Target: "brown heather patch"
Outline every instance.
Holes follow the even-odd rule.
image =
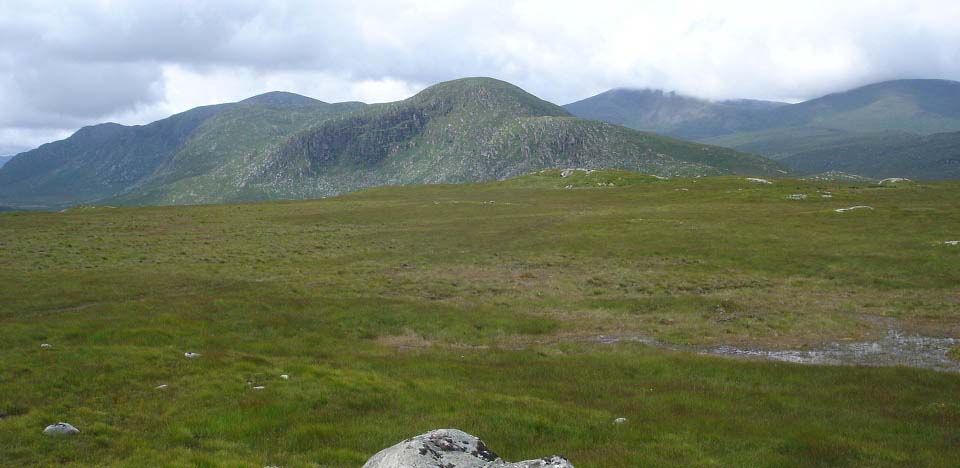
[[[424,349],[432,347],[435,343],[418,335],[411,330],[405,330],[403,334],[397,335],[383,335],[376,337],[374,341],[379,345],[390,348],[409,349]]]

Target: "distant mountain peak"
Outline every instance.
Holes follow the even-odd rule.
[[[311,105],[324,103],[323,102],[312,98],[294,93],[282,91],[272,91],[245,99],[238,102],[243,104],[264,105],[279,107],[290,107]]]
[[[498,79],[486,77],[469,77],[438,83],[426,88],[408,100],[412,103],[417,103],[441,113],[453,111],[453,109],[473,109],[479,112],[501,115],[526,116],[570,116],[569,112],[557,105],[541,99],[515,85]]]

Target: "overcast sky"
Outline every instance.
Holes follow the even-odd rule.
[[[288,90],[331,102],[349,100],[380,102],[402,99],[435,82],[467,76],[490,76],[510,81],[543,98],[563,105],[615,87],[651,87],[716,99],[745,97],[795,101],[880,80],[920,77],[960,80],[960,0],[649,1],[563,0],[498,1],[416,0],[287,1],[140,1],[0,0],[0,154],[15,153],[68,135],[81,126],[106,121],[133,124],[146,123],[199,105],[233,101],[271,90]]]

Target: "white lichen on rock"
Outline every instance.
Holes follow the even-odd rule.
[[[759,178],[746,178],[747,181],[755,183],[766,184],[772,184],[774,183],[770,181],[765,179]]]

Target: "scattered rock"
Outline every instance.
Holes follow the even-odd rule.
[[[805,194],[792,194],[785,197],[788,199],[791,200],[803,200],[809,197]]]
[[[677,188],[673,190],[677,191],[689,191],[689,189],[687,188]]]
[[[772,184],[774,183],[770,181],[765,179],[759,178],[746,178],[747,181],[755,183],[766,184]]]
[[[875,209],[871,207],[863,205],[857,205],[859,206],[854,206],[846,208],[840,208],[835,210],[835,212],[840,213],[846,212],[849,211],[865,209],[871,210]]]
[[[285,380],[289,380],[289,378],[290,378],[288,374],[281,374],[280,377],[281,378]]]
[[[627,422],[627,419],[623,417],[618,417],[620,418],[616,418],[614,421],[615,424],[623,424]]]
[[[186,358],[193,359],[201,356],[200,355],[199,353],[191,352],[185,352],[184,355]]]
[[[166,384],[161,384],[154,388],[160,390],[167,388],[170,385]]]
[[[48,426],[44,429],[43,433],[50,436],[71,435],[75,435],[80,433],[79,429],[68,423],[63,422],[59,422]]]
[[[53,347],[53,345],[48,343],[44,343],[39,346],[43,349],[52,349]]]
[[[595,171],[593,169],[577,168],[568,168],[562,170],[560,176],[564,178],[568,177],[578,171],[585,173],[587,175],[588,175]]]
[[[906,178],[901,178],[896,177],[892,178],[887,178],[883,179],[878,183],[882,185],[885,184],[894,184],[904,182],[911,182],[911,180]]]
[[[955,246],[960,245],[960,240],[952,240],[950,241],[944,241],[943,243],[944,245]]]
[[[830,194],[823,194],[822,193],[821,198],[831,198],[834,196]]]
[[[265,386],[254,386],[253,389],[256,390],[261,390],[265,389]]]
[[[422,468],[445,467],[468,468],[573,468],[572,464],[563,457],[555,456],[513,463],[502,460],[496,454],[489,450],[482,440],[457,429],[440,429],[413,437],[377,453],[364,464],[362,468]]]
[[[853,174],[846,173],[838,171],[830,171],[819,174],[805,177],[801,180],[822,181],[832,181],[855,182],[871,182],[875,180],[871,178]]]

